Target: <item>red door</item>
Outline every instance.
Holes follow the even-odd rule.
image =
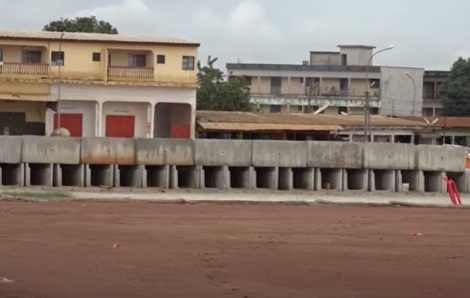
[[[135,116],[121,115],[106,115],[106,137],[134,137],[135,125]]]
[[[83,114],[61,113],[60,118],[61,125],[60,126],[68,129],[72,137],[82,137],[83,129]],[[54,129],[58,128],[58,117],[57,112],[54,116]]]
[[[171,127],[171,138],[190,138],[190,124],[178,123],[173,123]]]

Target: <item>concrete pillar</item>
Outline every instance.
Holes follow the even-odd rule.
[[[370,181],[370,190],[373,191],[387,191],[394,192],[396,188],[396,183],[395,181],[396,175],[394,170],[371,170]]]
[[[281,190],[292,190],[293,188],[293,172],[292,168],[280,167],[282,168],[278,168],[278,189]]]
[[[28,186],[44,186],[53,187],[53,164],[39,164],[27,163],[25,171],[25,184],[28,188]]]
[[[142,171],[142,166],[138,165],[113,165],[114,169],[114,187],[127,187],[138,188],[142,187],[142,181],[141,177]]]
[[[312,168],[294,168],[292,169],[293,175],[293,188],[296,189],[308,190],[313,191],[315,188],[314,169]]]
[[[58,187],[62,187],[62,169],[60,165],[61,164],[54,164],[53,167],[53,185]]]
[[[141,166],[142,175],[142,185],[145,189],[145,187],[156,187],[165,189],[170,188],[170,166],[166,165],[161,166]]]
[[[255,187],[259,189],[268,189],[277,190],[278,188],[278,173],[279,169],[276,167],[259,167],[255,168]]]
[[[365,169],[344,169],[343,172],[343,190],[358,191],[367,191],[368,187],[368,171]]]
[[[256,83],[257,89],[257,93],[260,94],[261,92],[261,77],[259,76],[257,76],[257,85]]]
[[[85,165],[85,181],[87,187],[114,187],[114,165]]]
[[[317,184],[318,190],[331,190],[342,191],[343,189],[343,169],[333,169],[321,168],[323,169],[319,169],[319,174],[317,178]]]
[[[103,123],[102,106],[102,102],[98,100],[95,111],[96,115],[95,120],[96,118],[95,135],[99,137],[102,136],[103,136]]]
[[[206,166],[208,167],[202,166],[200,173],[200,180],[201,188],[209,188],[228,189],[230,186],[230,175],[229,170],[227,166]]]
[[[155,136],[155,131],[154,133],[155,125],[155,103],[150,103],[150,109],[148,122],[149,128],[149,133],[148,137],[150,138],[154,138]]]

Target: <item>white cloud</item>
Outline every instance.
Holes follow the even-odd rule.
[[[237,36],[271,38],[276,36],[276,31],[274,26],[269,22],[266,11],[266,8],[261,5],[258,1],[250,0],[246,0],[239,3],[228,16],[227,23],[227,33]]]

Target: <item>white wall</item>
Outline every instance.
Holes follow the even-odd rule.
[[[372,48],[352,47],[341,47],[340,49],[340,53],[342,54],[346,54],[347,56],[347,65],[364,66],[368,65],[369,60],[372,56],[373,50]]]
[[[381,114],[389,116],[410,116],[412,115],[421,116],[422,112],[422,92],[424,69],[399,67],[381,67]],[[413,78],[416,86],[413,85],[413,82],[407,74]]]

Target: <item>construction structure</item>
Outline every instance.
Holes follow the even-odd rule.
[[[82,33],[0,31],[0,135],[49,135],[59,125],[68,129],[74,137],[86,137],[104,136],[113,137],[141,137],[190,138],[194,137],[196,87],[196,73],[195,66],[199,44],[191,41],[175,38]]]
[[[411,191],[437,193],[446,191],[445,176],[452,178],[461,192],[468,192],[470,176],[465,168],[465,147],[448,145],[447,146],[394,144],[300,141],[204,140],[108,138],[77,138],[20,136],[0,137],[0,181],[2,186],[79,187],[102,187],[220,189],[329,191],[369,191],[402,192]]]

